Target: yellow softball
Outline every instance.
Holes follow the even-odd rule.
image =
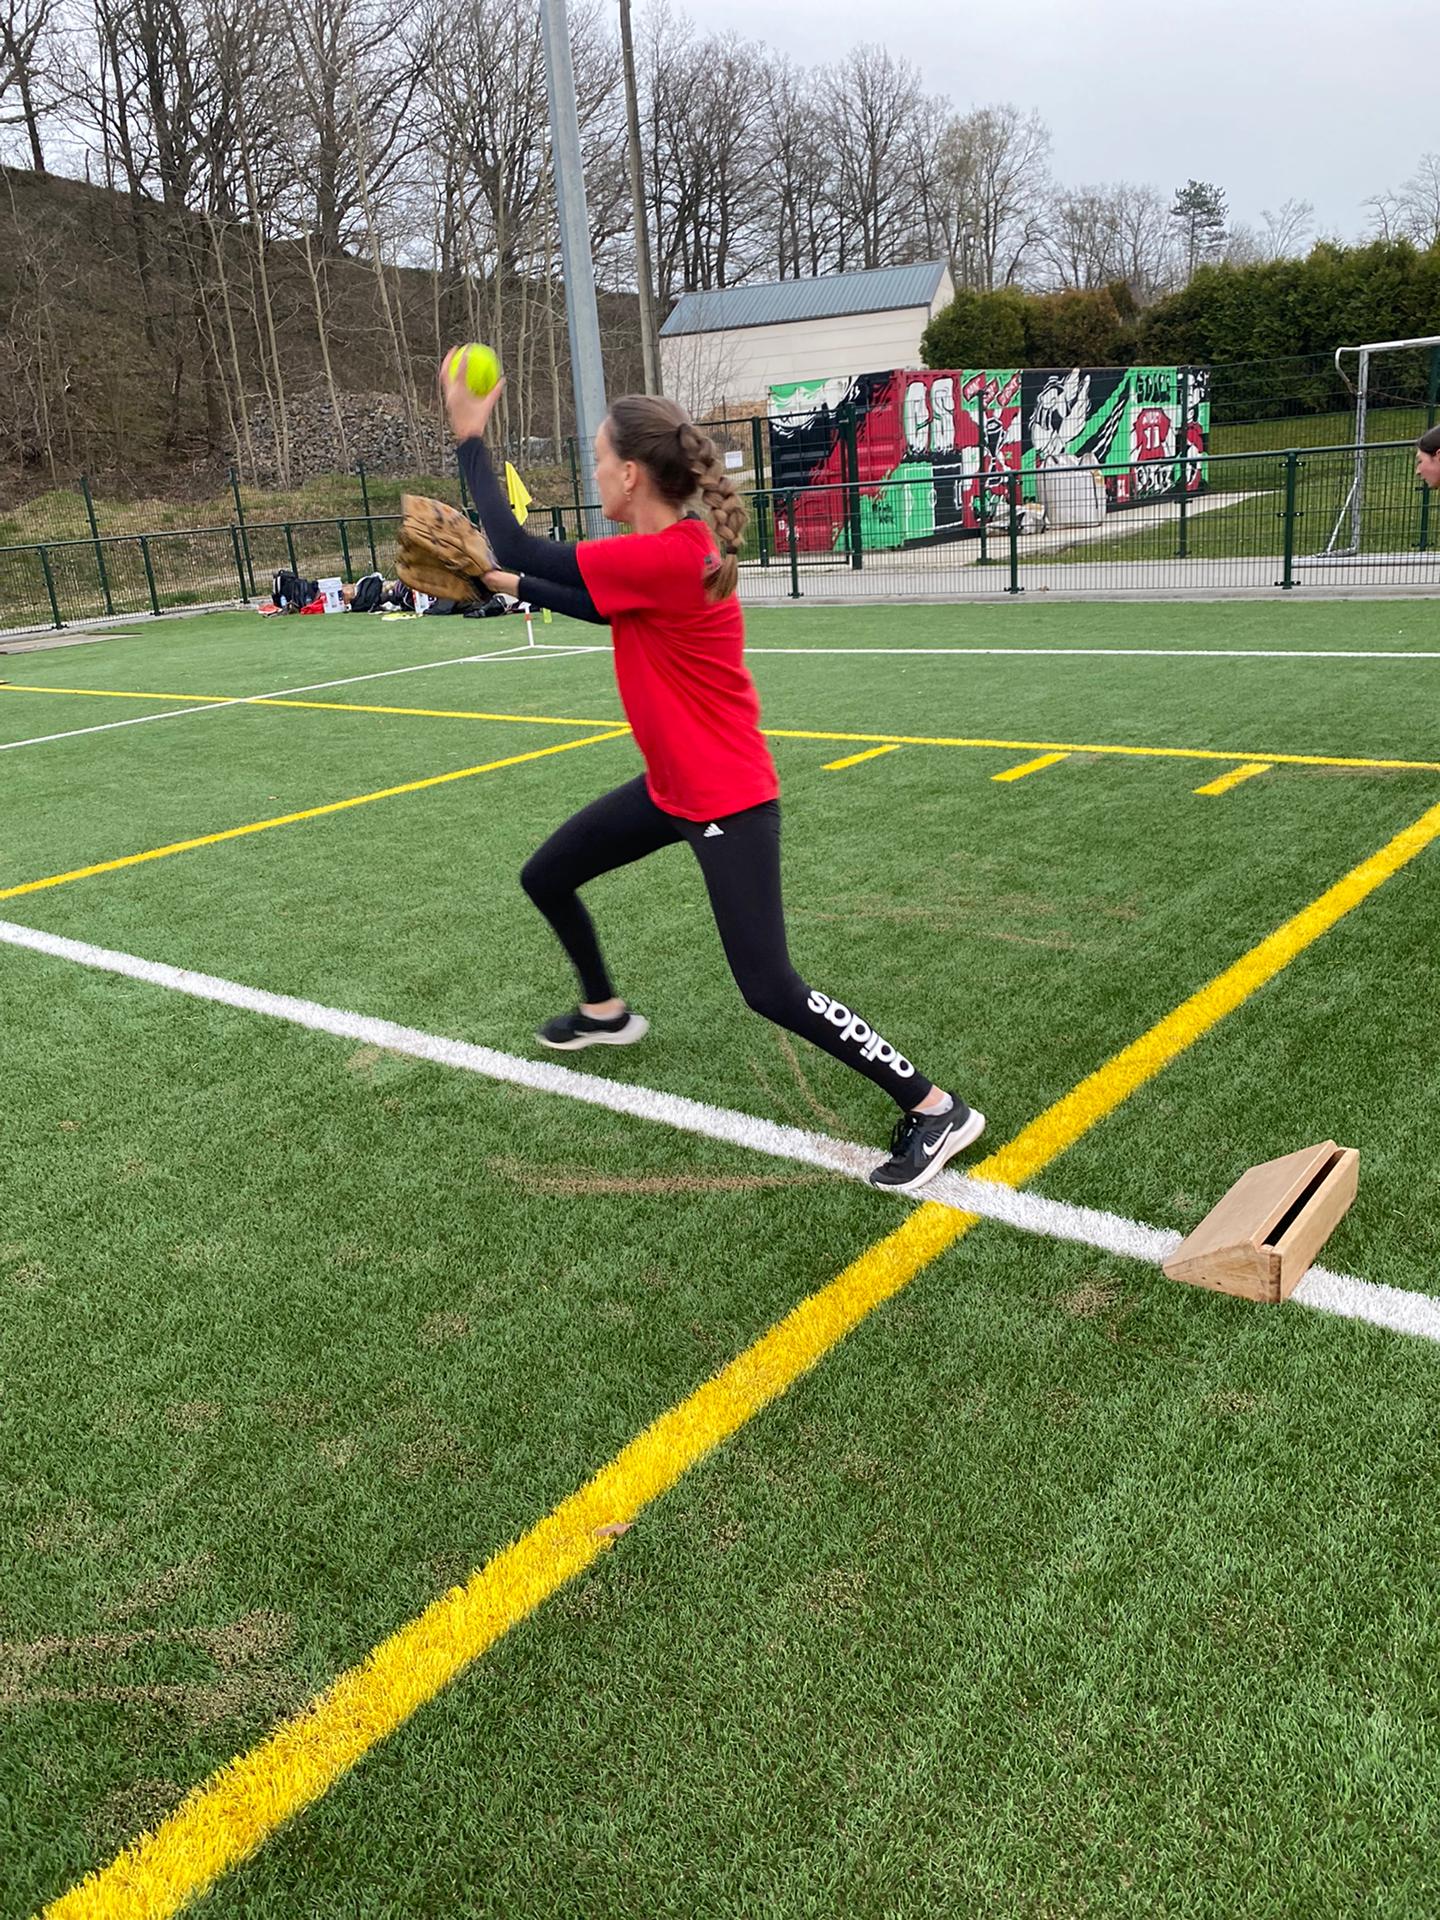
[[[467,387],[476,397],[486,395],[496,386],[501,374],[500,364],[494,350],[482,343],[470,343],[462,348],[452,364],[450,377],[455,380],[463,369]]]

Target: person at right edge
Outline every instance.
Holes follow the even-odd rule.
[[[870,1174],[873,1185],[914,1194],[985,1129],[984,1115],[931,1081],[849,1005],[808,985],[790,962],[781,893],[779,779],[759,727],[759,699],[743,659],[744,627],[736,586],[746,513],[711,440],[678,405],[662,397],[630,396],[616,400],[595,438],[595,480],[605,517],[632,530],[626,535],[571,544],[532,536],[517,526],[482,439],[504,382],[482,396],[471,394],[458,348],[442,364],[440,386],[472,498],[498,564],[483,577],[486,587],[581,620],[610,625],[619,695],[646,768],[645,774],[592,802],[560,827],[524,865],[521,883],[562,944],[580,980],[579,1006],[544,1023],[536,1038],[553,1049],[632,1044],[648,1032],[648,1022],[618,996],[578,890],[599,876],[683,840],[698,860],[727,960],[748,1007],[872,1080],[899,1108],[887,1159]]]

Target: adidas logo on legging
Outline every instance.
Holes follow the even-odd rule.
[[[913,1065],[870,1028],[868,1024],[841,1003],[836,1002],[817,990],[810,990],[807,1003],[811,1011],[822,1016],[839,1030],[839,1039],[859,1045],[862,1059],[888,1065],[901,1078],[911,1078],[915,1071]]]

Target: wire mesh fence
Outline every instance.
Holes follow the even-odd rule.
[[[1359,587],[1425,591],[1440,588],[1440,511],[1415,476],[1413,445],[1404,441],[1238,454],[1020,474],[1006,467],[967,477],[917,477],[786,490],[762,486],[742,490],[750,514],[740,558],[744,596],[752,602],[955,599],[1042,590],[1104,593],[1225,592],[1274,588],[1315,593]],[[277,520],[233,519],[225,525],[0,545],[0,632],[257,601],[280,568],[317,580],[394,570],[397,512],[344,513]],[[599,508],[583,501],[531,510],[528,526],[558,540],[594,536]]]

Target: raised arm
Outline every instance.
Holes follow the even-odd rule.
[[[482,439],[504,386],[503,379],[485,395],[472,394],[461,369],[456,377],[455,356],[464,349],[454,349],[444,358],[439,377],[441,396],[458,443],[460,466],[481,522],[499,564],[496,572],[517,575],[516,584],[490,577],[487,584],[540,606],[605,625],[586,588],[577,561],[575,544],[531,535],[518,525]]]
[[[574,587],[583,585],[576,557],[575,544],[537,536],[519,527],[481,438],[473,437],[464,440],[458,449],[461,469],[481,522],[501,569]]]

